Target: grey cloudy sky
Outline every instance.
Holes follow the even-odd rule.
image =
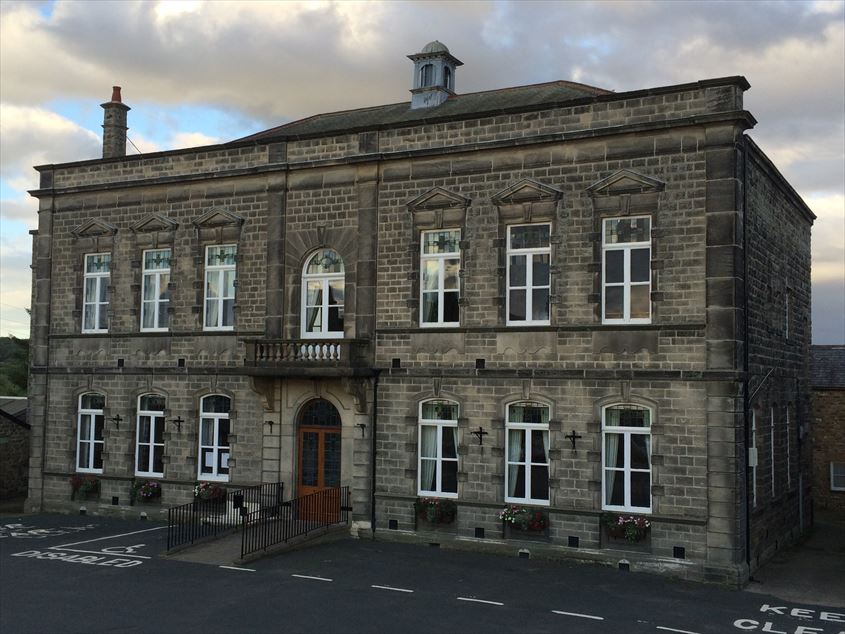
[[[98,157],[102,102],[107,100],[113,83],[124,87],[124,100],[131,106],[129,138],[144,152],[225,141],[315,113],[408,100],[412,66],[405,56],[434,38],[443,41],[464,64],[456,76],[458,93],[561,79],[569,79],[619,91],[679,83],[727,75],[744,75],[753,86],[746,94],[746,106],[760,122],[751,134],[819,216],[814,232],[814,338],[817,343],[845,342],[845,6],[841,1],[799,2],[340,2],[19,2],[3,0],[0,9],[0,261],[1,270],[0,333],[25,334],[29,299],[29,228],[35,224],[34,203],[24,192],[37,184],[33,164]]]

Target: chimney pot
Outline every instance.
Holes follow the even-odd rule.
[[[122,102],[121,95],[121,87],[119,86],[113,86],[113,90],[111,100],[113,102],[118,102],[118,103]]]

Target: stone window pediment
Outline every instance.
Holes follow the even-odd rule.
[[[639,194],[659,192],[665,190],[665,183],[657,179],[626,169],[622,169],[588,187],[587,191],[591,197],[606,196],[616,196],[626,194]]]
[[[153,213],[148,215],[144,218],[131,226],[131,230],[135,233],[148,233],[164,231],[175,231],[178,227],[178,223],[162,215]]]
[[[215,208],[206,212],[191,222],[198,228],[214,228],[230,226],[234,226],[238,227],[244,224],[245,219],[237,214],[223,209]]]
[[[554,219],[558,201],[563,197],[563,193],[558,189],[530,179],[523,179],[490,197],[491,201],[498,209],[500,221],[513,222],[523,222],[548,221]]]
[[[458,227],[463,226],[467,209],[471,201],[467,198],[439,187],[435,187],[425,192],[408,203],[407,206],[414,219],[414,226],[419,229],[441,229],[445,227]]]
[[[91,219],[72,230],[72,234],[78,238],[110,236],[114,236],[118,231],[117,227],[98,219]]]

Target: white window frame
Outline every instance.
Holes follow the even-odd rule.
[[[171,248],[161,248],[142,251],[142,270],[140,332],[165,332],[169,331],[169,326],[160,327],[162,314],[166,314],[170,304],[170,297],[162,299],[158,294],[151,300],[145,300],[145,291],[148,280],[152,283],[155,289],[161,288],[162,277],[166,276],[166,284],[170,282],[172,253]],[[147,269],[146,265],[147,253],[167,252],[167,268]],[[148,310],[153,310],[153,327],[144,327],[145,317]]]
[[[612,403],[602,407],[601,417],[602,421],[602,453],[601,457],[602,473],[602,510],[638,513],[652,513],[653,501],[651,490],[654,481],[651,445],[652,437],[651,431],[654,421],[654,410],[649,407],[635,403]],[[608,426],[606,413],[609,408],[628,407],[649,410],[649,427]],[[649,474],[649,503],[648,507],[634,506],[631,502],[631,476],[633,472]],[[631,438],[635,435],[649,436],[649,469],[636,468],[631,467]],[[607,466],[606,449],[607,445],[606,436],[609,433],[620,435],[623,441],[624,464],[622,468],[612,467]],[[623,476],[624,505],[613,505],[608,503],[606,476],[607,471],[615,471]]]
[[[302,339],[344,339],[344,331],[328,331],[329,311],[329,291],[330,283],[334,281],[342,281],[344,290],[344,300],[342,304],[336,304],[332,306],[340,306],[344,314],[344,328],[346,324],[345,313],[346,294],[345,283],[346,268],[342,258],[334,249],[327,248],[318,250],[310,255],[306,260],[302,270],[301,283],[301,335]],[[322,300],[320,305],[321,313],[321,327],[319,332],[308,332],[307,327],[307,292],[308,282],[320,282]],[[307,269],[314,258],[326,251],[333,251],[337,256],[342,268],[341,272],[329,273],[307,273]]]
[[[546,434],[546,446],[550,448],[550,431],[548,423],[534,423],[510,422],[510,408],[524,404],[545,407],[548,411],[548,420],[551,420],[552,411],[550,404],[540,401],[528,401],[523,400],[506,403],[505,408],[505,503],[529,504],[536,506],[549,506],[551,499],[551,461],[546,450],[546,462],[532,462],[532,453],[533,431],[540,431]],[[547,470],[547,479],[549,483],[546,499],[536,499],[531,497],[531,469],[535,466],[545,466]],[[510,465],[523,466],[524,470],[524,484],[526,497],[510,496]],[[522,433],[525,461],[510,461],[510,430],[517,430]]]
[[[650,265],[652,254],[652,241],[650,237],[652,226],[652,216],[648,215],[641,216],[602,218],[602,251],[601,256],[602,278],[602,324],[650,324],[652,313],[651,291],[652,281],[652,274]],[[608,244],[606,233],[607,221],[626,220],[637,220],[640,219],[649,219],[649,239],[646,241]],[[642,249],[647,247],[649,251],[649,282],[631,282],[631,252],[636,249]],[[630,318],[631,286],[648,286],[649,304],[649,318]],[[623,287],[623,318],[606,318],[606,291],[609,286],[614,287]],[[606,252],[617,251],[623,251],[623,282],[607,283],[606,260]]]
[[[209,264],[209,253],[212,248],[235,248],[234,258],[237,258],[237,244],[217,244],[206,246],[205,251],[204,267],[205,271],[204,275],[203,298],[203,331],[234,331],[234,310],[233,312],[233,325],[223,325],[225,300],[235,301],[237,282],[237,263],[227,264]],[[208,298],[209,275],[215,272],[219,272],[217,283],[218,296],[214,298]],[[234,272],[234,294],[230,296],[225,295],[225,274],[228,270]],[[217,302],[217,325],[208,325],[207,322],[209,301]]]
[[[830,461],[830,491],[845,491],[845,462],[840,462]],[[842,472],[840,476],[842,483],[839,487],[836,483],[835,465],[841,466]]]
[[[230,421],[229,435],[232,435],[231,422],[232,398],[224,394],[206,394],[200,400],[200,419],[198,445],[197,470],[199,480],[206,481],[229,482],[229,473],[221,474],[218,468],[220,454],[228,454],[227,463],[231,456],[231,445],[218,445],[219,427],[222,420]],[[204,412],[205,399],[221,395],[229,400],[230,412]],[[202,436],[203,426],[208,420],[212,426],[212,444],[206,446],[202,442]],[[213,457],[211,473],[203,472],[204,449],[210,449]]]
[[[551,223],[526,223],[507,226],[506,269],[506,325],[511,326],[539,326],[550,325],[551,321],[552,255],[551,243],[552,229]],[[511,247],[512,229],[529,226],[549,226],[549,244],[544,247],[521,248],[515,249]],[[549,255],[549,280],[547,285],[533,285],[533,255]],[[531,318],[533,311],[533,291],[546,288],[549,293],[548,318],[543,320],[535,320]],[[525,286],[511,286],[510,272],[512,256],[525,256],[526,270]],[[511,294],[512,290],[525,290],[525,320],[511,320],[510,313]]]
[[[110,284],[111,254],[108,252],[85,254],[83,265],[83,304],[81,332],[86,334],[103,333],[108,333],[108,310],[110,299],[108,288],[106,289],[107,297],[105,303],[99,300],[102,284]],[[103,257],[108,256],[109,270],[105,272],[88,272],[88,266],[89,258]],[[94,310],[94,325],[99,324],[102,312],[106,310],[106,328],[85,328],[86,318],[90,310]],[[93,301],[89,299],[87,291],[89,278],[95,280],[95,289]]]
[[[458,498],[458,492],[443,492],[442,469],[444,462],[453,462],[459,466],[457,423],[458,415],[453,419],[429,419],[423,418],[423,405],[432,401],[447,402],[455,407],[459,411],[458,403],[445,399],[429,399],[419,403],[418,426],[418,495],[427,497]],[[433,459],[435,462],[436,486],[435,490],[425,490],[422,486],[422,468],[424,459],[422,455],[422,435],[423,427],[436,427],[436,442],[437,456]],[[454,429],[456,455],[455,459],[443,457],[443,428]],[[432,460],[430,457],[425,460]]]
[[[76,471],[80,473],[103,474],[103,468],[88,467],[84,468],[80,466],[83,449],[83,444],[86,446],[84,450],[87,454],[89,465],[93,465],[96,445],[101,445],[101,457],[104,446],[104,440],[105,426],[104,409],[82,408],[82,400],[85,396],[92,395],[101,396],[105,402],[105,395],[95,392],[87,392],[79,395],[78,400],[77,432]],[[89,438],[82,439],[82,425],[83,417],[89,417]],[[102,440],[96,440],[96,420],[98,416],[102,419]]]
[[[420,236],[420,262],[419,279],[420,293],[419,297],[420,315],[420,326],[425,327],[460,327],[460,304],[458,308],[458,321],[450,322],[444,321],[445,293],[457,294],[459,302],[461,296],[460,289],[461,251],[459,245],[457,251],[445,253],[425,254],[425,234],[451,232],[457,232],[458,236],[457,240],[458,244],[461,239],[461,230],[457,228],[445,228],[441,230],[423,231]],[[456,290],[445,289],[445,261],[458,259],[458,285]],[[425,290],[424,285],[424,277],[426,262],[430,261],[438,262],[438,285],[436,290]],[[424,295],[437,293],[438,303],[438,321],[430,322],[425,321]]]
[[[163,440],[159,443],[155,442],[156,432],[156,428],[160,425],[162,429],[162,439],[163,439],[165,420],[164,410],[141,410],[141,400],[145,397],[153,396],[167,398],[163,395],[158,393],[146,393],[138,397],[137,404],[136,429],[135,476],[152,477],[164,477],[164,471],[158,472],[153,470],[155,448],[160,446],[163,457],[165,444]],[[141,442],[141,418],[146,416],[150,418],[150,437],[149,442]],[[149,461],[147,465],[147,469],[141,469],[140,460],[141,449],[142,445],[149,447]]]

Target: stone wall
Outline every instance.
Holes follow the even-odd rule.
[[[28,483],[28,467],[30,447],[30,431],[27,425],[13,422],[4,416],[0,416],[0,499],[7,499],[20,497],[26,495]]]
[[[812,395],[813,476],[812,480],[814,509],[822,511],[829,511],[841,519],[845,519],[845,491],[831,491],[830,462],[845,463],[845,389],[814,389]]]

